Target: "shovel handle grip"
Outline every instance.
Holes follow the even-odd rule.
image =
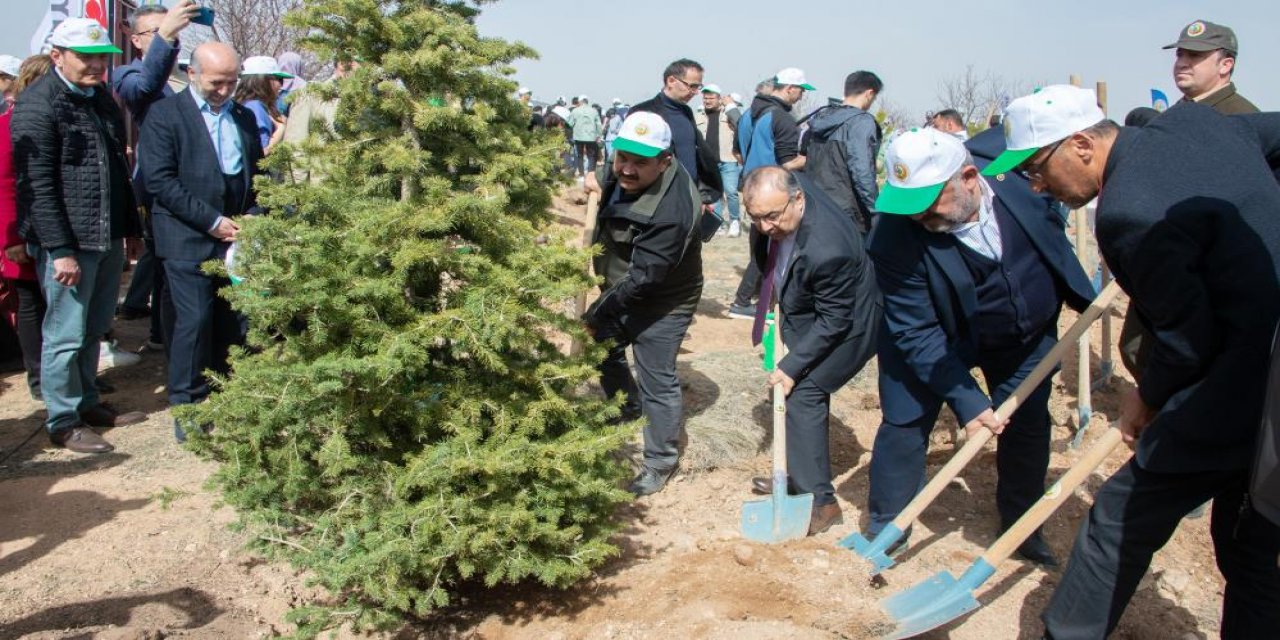
[[[1118,284],[1114,281],[1109,283],[1023,381],[995,411],[997,419],[1002,421],[1010,417],[1018,408],[1023,400],[1038,387],[1059,364],[1080,338],[1085,335],[1091,324],[1105,313],[1120,291]],[[894,519],[893,525],[904,532],[974,457],[994,435],[989,429],[982,429],[974,436],[968,439],[965,444]]]
[[[590,249],[593,243],[599,202],[599,194],[593,191],[589,193],[585,212],[582,245],[583,249]],[[583,289],[575,298],[574,319],[581,319],[586,310],[588,291]],[[575,337],[570,346],[570,356],[582,355],[583,345],[579,339]],[[589,275],[591,270],[591,262],[588,260],[587,269]]]
[[[780,382],[772,387],[772,408],[773,470],[775,478],[781,475],[784,479],[787,473],[786,422],[786,396],[783,386]],[[775,362],[773,371],[780,371],[777,365],[785,354],[785,346],[781,335],[782,318],[780,304],[775,308],[773,333]]]
[[[1102,463],[1123,440],[1123,433],[1112,425],[1098,440],[1072,467],[1047,490],[1037,502],[981,556],[992,568],[1005,560],[1071,496],[1076,488]]]

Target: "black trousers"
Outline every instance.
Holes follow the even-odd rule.
[[[227,358],[230,346],[243,342],[242,321],[231,308],[229,302],[216,294],[219,288],[231,285],[225,278],[214,278],[202,272],[198,261],[164,260],[165,271],[175,311],[175,323],[168,347],[168,399],[171,405],[186,404],[201,401],[210,391],[203,372],[207,369],[220,373],[228,372]]]
[[[41,377],[42,327],[46,309],[46,303],[38,281],[13,279],[7,282],[17,290],[19,305],[16,318],[16,331],[23,357],[24,369],[26,370],[28,386],[34,396],[38,397]]]
[[[830,395],[817,386],[808,376],[796,383],[786,401],[786,431],[789,492],[793,494],[813,494],[815,506],[836,503],[832,477],[829,448]]]
[[[1094,504],[1081,526],[1067,568],[1042,617],[1048,636],[1057,640],[1102,639],[1113,631],[1148,567],[1154,553],[1166,544],[1185,515],[1211,498],[1213,502],[1211,533],[1218,566],[1226,580],[1220,636],[1226,640],[1272,638],[1280,634],[1280,528],[1252,510],[1246,501],[1248,471],[1242,470],[1167,474],[1144,470],[1132,459],[1105,483],[1096,495]]]
[[[749,224],[748,261],[746,268],[736,291],[733,304],[740,306],[751,306],[753,301],[758,297],[761,289],[761,273],[751,256],[750,252],[756,245],[759,232],[754,224]]]

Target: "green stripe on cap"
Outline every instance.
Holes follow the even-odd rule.
[[[874,205],[876,210],[885,213],[904,215],[913,215],[921,213],[934,203],[945,186],[947,181],[935,185],[913,188],[898,187],[886,182],[883,187]]]
[[[640,143],[626,138],[619,137],[614,140],[613,145],[614,149],[645,157],[654,157],[660,154],[664,149]]]
[[[806,83],[804,84],[800,84],[799,86],[807,91],[816,91],[816,88],[810,84]]]
[[[993,176],[1007,172],[1017,167],[1043,147],[1035,147],[1030,149],[1018,150],[1007,150],[1002,153],[985,168],[981,171],[982,175],[989,176]]]
[[[123,53],[122,50],[111,44],[103,44],[101,45],[71,46],[62,47],[79,53],[90,54],[113,53]]]

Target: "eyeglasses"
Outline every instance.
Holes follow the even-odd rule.
[[[774,223],[778,221],[791,205],[798,197],[799,192],[790,196],[782,208],[775,211],[766,213],[761,215],[756,215],[748,211],[747,215],[753,223],[761,223],[765,222]]]
[[[1065,142],[1066,138],[1055,143],[1049,153],[1040,161],[1030,165],[1025,165],[1016,169],[1016,173],[1029,181],[1043,181],[1043,176],[1042,172],[1044,167],[1061,145]]]
[[[705,85],[701,83],[690,83],[676,76],[671,76],[680,82],[690,89],[696,91],[700,91]]]
[[[158,33],[158,28],[154,28],[152,29],[138,32],[132,35],[140,37],[149,35],[153,35]]]

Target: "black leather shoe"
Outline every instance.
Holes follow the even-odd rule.
[[[1055,567],[1059,566],[1059,562],[1048,545],[1038,533],[1024,541],[1018,548],[1016,554],[1021,559],[1047,567]]]
[[[759,476],[751,478],[752,492],[761,495],[772,495],[772,482],[771,478]]]
[[[678,468],[674,465],[668,470],[655,470],[645,465],[641,471],[633,480],[628,487],[628,491],[637,497],[647,496],[661,491]]]
[[[912,527],[908,526],[901,536],[894,542],[886,548],[885,552],[886,556],[892,559],[896,557],[906,550],[908,541],[912,532]]]

